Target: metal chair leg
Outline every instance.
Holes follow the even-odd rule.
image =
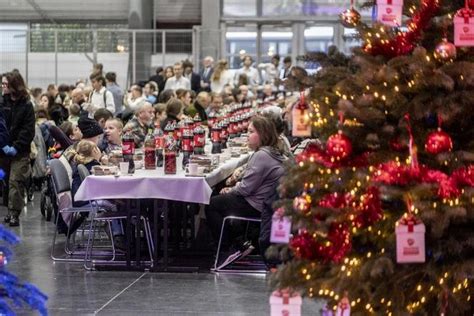
[[[225,225],[227,220],[228,220],[228,217],[226,217],[223,219],[223,223],[221,229],[220,236],[219,240],[218,245],[216,256],[214,264],[214,269],[217,269],[218,263],[219,258],[220,254],[221,245],[223,237]]]

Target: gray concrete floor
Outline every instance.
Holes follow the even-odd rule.
[[[33,283],[49,296],[48,307],[50,315],[226,315],[269,315],[270,310],[268,302],[270,292],[267,277],[260,275],[216,275],[209,273],[169,273],[85,271],[82,264],[61,263],[53,262],[49,256],[50,246],[54,229],[53,223],[44,221],[39,210],[39,195],[36,195],[34,201],[29,203],[21,218],[21,227],[11,229],[21,237],[22,242],[14,248],[14,257],[7,267],[22,280]],[[303,315],[318,315],[321,306],[318,302],[303,300]],[[35,313],[28,311],[19,311],[19,315],[34,315]],[[6,213],[5,207],[0,207],[1,220]]]

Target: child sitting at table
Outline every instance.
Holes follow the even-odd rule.
[[[211,198],[210,203],[205,210],[208,223],[215,240],[218,242],[224,217],[232,215],[245,217],[260,218],[264,208],[264,204],[274,193],[281,177],[284,173],[283,163],[286,159],[283,155],[277,132],[273,123],[270,119],[260,116],[255,116],[252,119],[248,129],[248,145],[250,149],[256,151],[249,159],[248,163],[241,181],[231,188],[229,187],[223,188],[218,195]],[[246,243],[246,247],[253,248],[250,244]]]
[[[113,151],[121,150],[122,144],[122,138],[123,124],[121,120],[117,118],[111,118],[106,121],[104,130],[107,147],[104,150],[106,154],[109,154]]]
[[[82,163],[91,173],[93,166],[100,165],[100,161],[102,154],[96,144],[87,140],[81,140],[77,145],[74,153],[72,170],[73,168],[73,177],[71,191],[73,199],[73,207],[82,207],[88,203],[84,201],[75,201],[74,198],[82,182],[79,173],[77,166]],[[109,211],[117,211],[117,206],[113,203],[107,200],[96,200],[97,205],[102,209]],[[123,236],[123,230],[120,221],[112,221],[112,232],[115,239],[118,236]],[[87,214],[82,214],[72,225],[70,231],[72,234],[80,226],[87,216]]]

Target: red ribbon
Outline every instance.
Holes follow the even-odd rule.
[[[344,121],[344,114],[341,110],[338,114],[339,114],[339,122],[342,128]]]
[[[291,293],[286,289],[282,289],[284,290],[277,290],[272,293],[273,296],[280,297],[283,299],[283,303],[284,305],[288,305],[289,304],[289,300],[290,298],[298,296],[299,294],[295,292],[291,292]]]
[[[408,232],[411,233],[414,231],[414,226],[420,224],[421,222],[420,220],[413,215],[411,214],[408,215],[401,218],[403,219],[400,219],[399,224],[402,225],[408,226]]]
[[[465,0],[465,7],[461,9],[456,12],[456,16],[459,17],[464,18],[464,23],[467,24],[469,23],[469,19],[470,17],[474,17],[474,11],[470,9],[469,5],[468,0]]]
[[[411,165],[412,169],[415,173],[419,171],[419,167],[417,153],[414,144],[414,139],[411,127],[410,120],[410,116],[407,112],[404,117],[407,122],[407,130],[409,134],[409,152],[411,160]]]

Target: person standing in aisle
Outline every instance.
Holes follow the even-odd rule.
[[[3,146],[0,155],[0,164],[8,176],[8,214],[4,219],[4,223],[8,223],[12,227],[20,225],[19,216],[25,205],[26,188],[31,174],[30,156],[31,146],[35,133],[35,118],[34,109],[29,97],[29,95],[23,79],[19,72],[14,71],[2,75],[2,88],[3,100],[0,100],[0,109],[5,114],[6,126],[8,129],[10,137],[8,144]]]

